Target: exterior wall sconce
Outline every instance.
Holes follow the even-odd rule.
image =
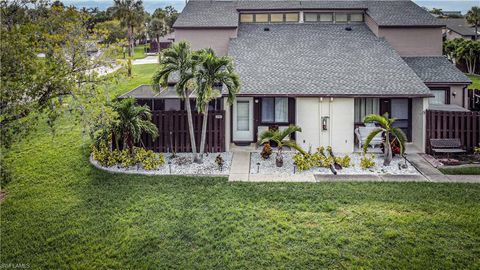
[[[322,130],[324,131],[328,130],[328,124],[329,116],[323,116],[321,119],[322,126]]]
[[[452,95],[455,99],[456,95],[456,92],[452,92]]]

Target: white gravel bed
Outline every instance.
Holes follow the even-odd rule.
[[[193,155],[190,153],[177,153],[175,158],[171,158],[170,153],[164,153],[165,160],[165,164],[161,166],[156,170],[145,170],[140,167],[121,168],[117,166],[107,167],[102,166],[90,156],[90,160],[93,165],[98,168],[106,171],[118,173],[134,174],[155,175],[228,175],[230,170],[231,163],[233,154],[230,152],[223,152],[221,153],[210,153],[204,156],[204,160],[202,164],[193,163]],[[225,162],[221,171],[215,161],[216,157],[220,154]],[[167,163],[171,162],[171,164]]]
[[[399,164],[405,164],[405,159],[398,157],[394,157],[390,165],[391,166],[383,166],[383,154],[374,155],[375,166],[365,170],[361,169],[360,165],[361,153],[353,153],[348,155],[351,157],[351,166],[337,171],[338,175],[377,175],[381,174],[398,175],[419,175],[420,173],[407,161],[408,168],[404,169],[399,169]],[[267,160],[262,159],[260,153],[251,153],[250,168],[250,174],[288,175],[294,174],[294,163],[292,159],[296,152],[284,152],[283,157],[284,163],[282,167],[277,167],[275,163],[276,155],[275,151]],[[316,167],[309,170],[303,171],[296,170],[295,174],[303,175],[322,174],[333,174],[329,168]],[[337,157],[342,157],[346,154],[336,154]],[[261,164],[258,167],[257,163]]]

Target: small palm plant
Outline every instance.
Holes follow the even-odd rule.
[[[302,132],[301,128],[297,126],[292,125],[282,131],[278,129],[272,130],[268,130],[263,132],[260,137],[259,145],[263,145],[272,141],[276,143],[278,148],[278,151],[276,159],[276,164],[279,168],[283,166],[283,158],[282,151],[284,146],[293,148],[300,152],[303,156],[307,153],[293,140],[289,139],[291,134],[295,132]]]
[[[140,142],[142,132],[150,134],[154,138],[158,136],[158,130],[155,124],[151,122],[151,110],[146,106],[137,106],[134,98],[127,98],[114,104],[113,109],[118,115],[118,120],[113,125],[113,134],[114,134],[118,145],[118,140],[122,139],[131,154],[133,154],[133,150],[134,144]]]
[[[366,154],[368,146],[375,136],[383,132],[385,133],[384,149],[384,166],[389,166],[391,162],[392,158],[392,152],[391,143],[392,145],[391,137],[393,137],[393,140],[397,140],[400,147],[400,153],[403,157],[405,151],[405,147],[406,137],[405,133],[399,128],[393,126],[396,120],[395,118],[389,118],[388,112],[383,115],[372,114],[368,115],[364,118],[364,123],[370,123],[377,122],[380,126],[375,129],[367,136],[363,149]]]

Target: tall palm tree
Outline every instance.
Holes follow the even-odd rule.
[[[480,7],[476,6],[475,5],[472,9],[467,12],[466,16],[467,22],[474,25],[475,29],[475,40],[479,39],[478,38],[478,27],[480,24]]]
[[[203,49],[194,56],[200,62],[199,69],[195,74],[197,85],[197,107],[200,112],[203,113],[203,118],[201,139],[200,152],[200,158],[203,159],[203,153],[205,152],[206,132],[208,117],[208,103],[221,95],[221,92],[213,90],[215,85],[220,85],[225,86],[227,93],[229,103],[232,104],[240,88],[240,79],[238,74],[234,72],[233,61],[231,58],[225,56],[217,57],[212,49]]]
[[[392,158],[392,154],[390,137],[393,136],[394,140],[398,140],[400,148],[400,153],[403,157],[405,151],[405,147],[406,137],[405,133],[399,128],[393,127],[393,125],[397,119],[389,118],[388,112],[383,115],[372,114],[368,115],[364,118],[364,123],[371,123],[376,122],[381,126],[374,129],[367,137],[363,149],[366,154],[368,146],[375,136],[383,131],[385,133],[384,150],[385,148],[384,157],[384,166],[389,166],[391,162]]]
[[[134,98],[127,98],[119,102],[113,103],[113,109],[118,115],[119,119],[113,126],[113,133],[118,143],[121,138],[131,154],[133,154],[133,148],[134,144],[140,142],[141,135],[144,131],[154,137],[158,137],[158,128],[151,121],[151,110],[146,106],[137,106]]]
[[[160,64],[160,68],[154,75],[152,79],[152,83],[155,90],[159,91],[159,85],[166,88],[168,85],[168,78],[177,72],[179,76],[179,80],[175,87],[178,96],[184,100],[187,113],[191,146],[194,157],[194,162],[198,163],[201,162],[197,152],[195,137],[193,126],[192,113],[190,103],[190,97],[195,87],[194,79],[197,63],[193,56],[190,46],[187,42],[178,42],[180,43],[175,43],[168,49],[164,50],[159,59]]]
[[[290,147],[295,149],[303,155],[307,154],[294,140],[286,139],[287,137],[290,138],[290,135],[295,132],[301,132],[302,130],[300,127],[291,125],[282,131],[278,129],[272,130],[267,130],[263,132],[260,136],[260,141],[258,142],[259,146],[272,141],[276,143],[278,148],[277,158],[276,162],[278,167],[282,167],[280,166],[283,165],[283,158],[282,153],[283,147]]]
[[[143,23],[144,16],[144,12],[143,3],[141,0],[114,0],[114,4],[113,8],[114,12],[114,16],[121,21],[123,25],[127,27],[128,49],[128,55],[132,57],[132,41],[134,25],[135,26]]]

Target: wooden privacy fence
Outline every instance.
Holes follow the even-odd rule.
[[[468,152],[473,152],[473,148],[480,143],[480,112],[472,112],[442,111],[426,110],[426,152],[431,153],[430,139],[443,138],[458,138],[461,140],[462,144]]]
[[[144,147],[155,152],[191,152],[191,148],[187,115],[187,111],[152,111],[152,121],[158,128],[159,135],[154,141],[148,134],[142,134],[142,142]],[[209,111],[208,117],[206,139],[206,145],[205,152],[221,152],[225,151],[225,110],[217,110],[215,111]],[[201,130],[202,128],[203,114],[192,112],[193,124],[195,134],[197,149],[198,150],[200,146]]]
[[[468,93],[468,106],[470,110],[475,111],[480,111],[480,90],[478,89],[469,89],[467,93]]]

